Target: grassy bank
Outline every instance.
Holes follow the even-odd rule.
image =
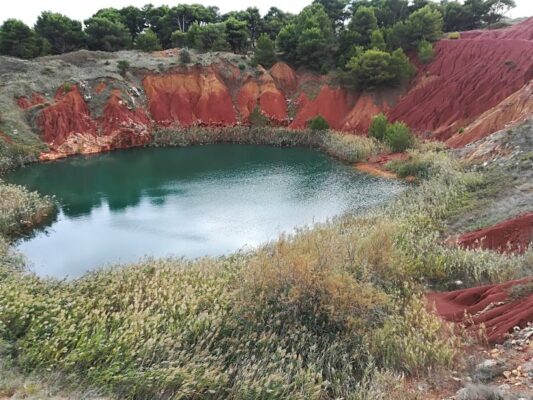
[[[174,129],[158,129],[153,134],[152,146],[182,146],[199,145],[219,143],[267,145],[281,147],[293,147],[297,146],[314,148],[342,161],[351,163],[363,160],[370,156],[387,150],[383,144],[371,138],[346,134],[328,130],[315,132],[308,130],[299,131],[285,128],[259,127],[243,127],[223,128],[210,128],[196,127],[178,130]]]
[[[0,275],[0,333],[5,353],[23,370],[64,374],[66,380],[77,380],[103,389],[119,398],[160,399],[376,399],[394,395],[401,399],[417,398],[402,385],[403,374],[422,374],[440,366],[451,366],[458,355],[459,341],[438,318],[426,310],[421,297],[428,284],[436,288],[446,288],[459,279],[470,285],[513,278],[526,273],[531,251],[522,256],[504,256],[484,251],[468,251],[442,245],[448,217],[463,206],[483,184],[483,175],[466,172],[444,152],[431,151],[423,157],[429,171],[421,183],[385,207],[363,216],[345,216],[279,239],[250,252],[193,261],[177,259],[144,260],[138,264],[94,272],[78,280],[69,282],[44,280],[22,273],[4,261]],[[312,146],[349,162],[377,150],[369,139],[323,134],[304,137],[281,130],[257,130],[253,130],[246,143]],[[184,145],[220,142],[241,143],[245,131],[238,128],[232,131],[194,129],[181,132],[161,131],[155,133],[154,145]],[[358,144],[350,148],[346,140]]]

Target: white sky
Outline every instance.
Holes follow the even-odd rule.
[[[181,3],[199,3],[205,5],[217,5],[223,13],[234,10],[240,10],[252,6],[258,7],[263,16],[272,5],[288,12],[297,13],[304,7],[312,2],[312,0],[176,0],[172,1],[164,0],[75,0],[2,0],[0,7],[0,23],[9,18],[17,18],[32,26],[41,12],[47,10],[61,13],[81,21],[89,17],[99,9],[109,7],[119,8],[130,5],[141,7],[148,2],[158,6],[163,4],[174,5]],[[533,16],[533,0],[515,0],[517,7],[508,14],[512,17]]]

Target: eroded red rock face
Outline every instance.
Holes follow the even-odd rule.
[[[111,139],[109,146],[109,150],[116,148],[126,148],[140,146],[147,144],[151,140],[150,127],[150,121],[142,109],[130,110],[121,98],[121,94],[119,90],[114,90],[105,107],[101,121],[99,120],[103,135]]]
[[[237,117],[228,88],[224,84],[217,76],[212,69],[198,70],[181,73],[174,73],[162,75],[148,75],[143,79],[143,84],[148,100],[148,108],[152,117],[159,126],[169,126],[178,125],[184,127],[195,125],[212,125],[231,126],[237,124]]]
[[[435,59],[426,67],[418,71],[417,82],[424,82],[413,87],[388,114],[392,120],[402,120],[420,133],[431,131],[435,139],[446,140],[459,130],[471,124],[475,119],[519,90],[533,78],[533,41],[523,39],[530,36],[523,33],[533,30],[533,19],[529,19],[513,29],[500,33],[492,33],[473,35],[471,39],[441,40],[435,46]],[[491,129],[496,129],[502,124],[495,124]]]
[[[290,93],[296,90],[298,83],[298,79],[296,74],[294,70],[289,66],[285,63],[279,62],[272,66],[269,72],[272,77],[280,89],[286,93]]]
[[[501,130],[508,126],[514,126],[524,121],[533,115],[533,81],[530,81],[519,90],[508,97],[494,107],[488,110],[481,115],[473,122],[464,128],[464,131],[456,133],[446,141],[447,145],[454,148],[458,148],[481,139],[491,133]]]
[[[42,110],[37,119],[37,123],[44,141],[52,147],[61,145],[72,133],[80,133],[92,135],[96,135],[96,125],[90,116],[88,107],[77,86],[75,86],[66,94],[62,88],[57,91],[55,98],[55,103]]]
[[[461,32],[461,39],[510,39],[533,40],[533,16],[520,23],[504,29],[488,30],[476,30],[464,32]]]
[[[359,133],[367,133],[373,117],[381,112],[386,112],[389,108],[387,104],[385,103],[378,105],[370,95],[362,95],[357,100],[351,111],[349,113],[345,118],[343,122],[342,129],[343,131]]]
[[[18,97],[16,100],[17,104],[20,108],[24,110],[32,107],[37,105],[44,104],[46,101],[45,97],[42,94],[34,92],[29,98],[25,96]]]
[[[125,148],[144,145],[150,141],[150,120],[141,109],[130,110],[121,98],[120,90],[113,90],[105,105],[102,117],[97,119],[92,118],[86,102],[77,87],[73,87],[69,92],[59,89],[56,94],[54,103],[41,111],[37,117],[37,123],[43,140],[50,146],[50,151],[41,154],[41,160],[52,160],[75,154],[90,154],[120,148]]]
[[[273,79],[268,72],[264,71],[259,80],[256,80],[250,77],[237,93],[237,106],[243,122],[248,124],[250,114],[257,108],[266,117],[278,124],[283,124],[288,120],[287,103],[284,95],[277,87]]]
[[[353,102],[347,92],[342,89],[334,89],[327,85],[323,85],[319,93],[315,99],[309,100],[306,96],[301,103],[301,105],[290,127],[296,129],[303,129],[307,127],[308,121],[319,114],[327,120],[331,128],[338,130],[342,130],[344,120],[352,108]]]
[[[494,250],[502,253],[509,252],[523,253],[533,241],[533,212],[531,212],[483,229],[463,234],[457,239],[457,243],[462,247],[471,249],[478,248]]]
[[[483,286],[443,293],[432,293],[427,295],[427,300],[430,305],[435,305],[436,311],[440,316],[449,321],[462,322],[473,334],[477,333],[481,324],[485,326],[487,338],[491,344],[504,342],[505,334],[511,331],[516,326],[523,328],[528,322],[533,320],[533,293],[527,293],[515,299],[508,297],[512,290],[520,285],[529,285],[533,283],[533,278],[524,278],[526,279],[512,281],[501,284]]]

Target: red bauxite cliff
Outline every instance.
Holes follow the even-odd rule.
[[[286,64],[277,62],[269,71],[259,68],[255,74],[241,73],[235,66],[221,63],[208,66],[178,67],[162,72],[132,72],[142,81],[141,100],[137,100],[126,90],[107,88],[112,80],[82,87],[76,86],[66,93],[60,88],[52,100],[40,93],[33,93],[15,99],[21,110],[32,112],[37,108],[36,125],[41,137],[51,148],[42,158],[47,159],[80,153],[92,153],[119,147],[141,146],[149,142],[151,130],[155,127],[228,126],[248,123],[252,112],[260,112],[275,125],[285,125],[295,129],[305,128],[309,119],[321,114],[335,130],[365,135],[373,115],[383,111],[393,120],[404,120],[416,133],[445,141],[452,147],[461,147],[508,125],[520,122],[533,113],[533,99],[531,81],[533,77],[533,17],[519,24],[502,30],[464,32],[458,40],[443,39],[435,44],[436,56],[430,64],[420,67],[416,77],[402,95],[396,90],[385,93],[354,93],[332,85],[326,78],[307,73],[299,74]],[[105,104],[96,114],[93,99]]]

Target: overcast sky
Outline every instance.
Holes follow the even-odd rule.
[[[311,0],[189,0],[177,0],[173,1],[163,0],[71,0],[2,0],[0,7],[0,23],[9,18],[15,18],[23,20],[28,25],[33,25],[41,12],[47,10],[61,13],[78,20],[83,20],[89,17],[99,9],[109,7],[119,8],[130,5],[141,7],[148,2],[158,6],[163,4],[174,5],[181,3],[198,3],[206,5],[217,5],[223,13],[233,10],[245,9],[250,6],[258,6],[263,16],[272,5],[285,11],[296,13],[313,1]],[[533,16],[533,0],[515,0],[517,7],[508,14],[512,17]]]

